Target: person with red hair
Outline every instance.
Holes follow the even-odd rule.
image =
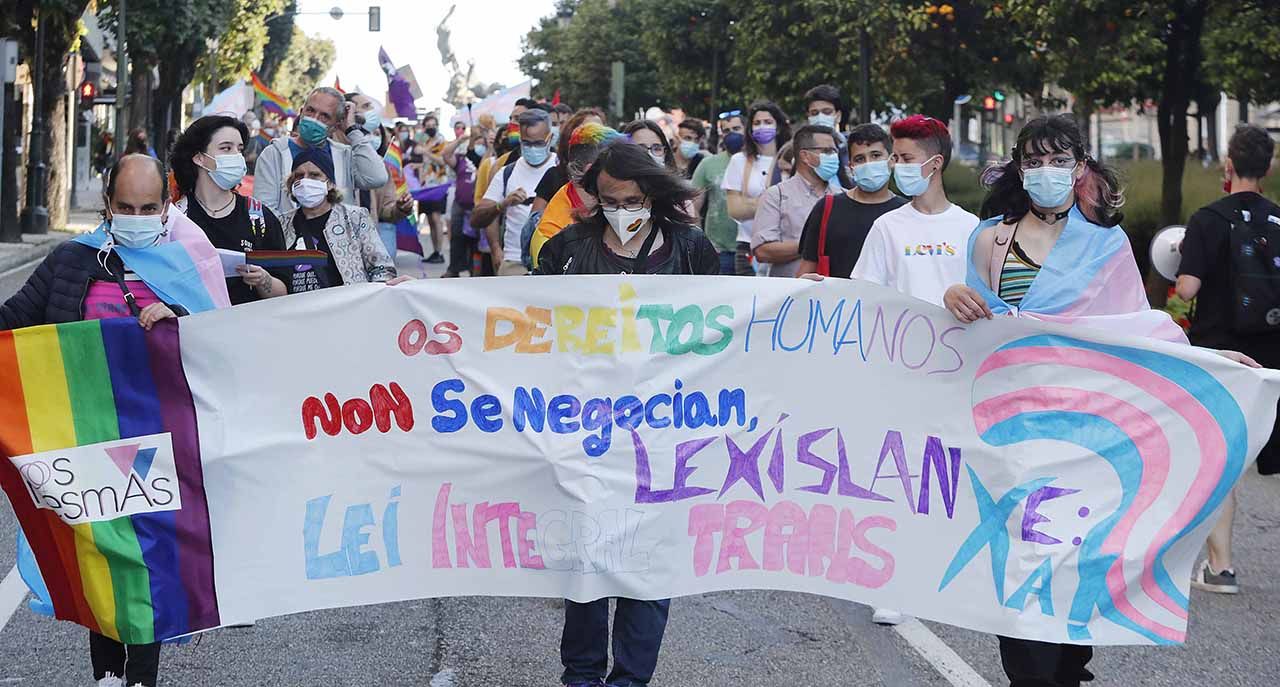
[[[907,295],[941,305],[946,288],[965,278],[968,236],[980,221],[976,216],[949,201],[943,183],[943,173],[950,161],[952,145],[950,135],[944,122],[931,117],[915,115],[894,123],[890,131],[893,141],[893,175],[900,192],[911,199],[909,203],[882,215],[873,223],[851,277],[892,287]]]

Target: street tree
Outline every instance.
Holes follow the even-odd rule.
[[[83,25],[79,21],[89,4],[89,0],[18,0],[10,9],[0,13],[0,34],[20,39],[22,60],[32,72],[32,78],[41,80],[45,131],[42,153],[47,166],[44,204],[49,211],[49,227],[65,227],[69,206],[70,160],[59,152],[67,149],[71,130],[67,128],[68,112],[68,66],[71,55],[77,50]],[[35,16],[37,7],[44,26],[44,68],[42,74],[35,74]],[[7,189],[14,189],[13,179],[6,178],[2,185]]]
[[[211,48],[200,57],[197,67],[197,77],[217,91],[245,78],[263,61],[265,48],[269,39],[269,31],[273,23],[285,21],[280,15],[285,9],[285,0],[231,0],[234,8],[229,20]]]

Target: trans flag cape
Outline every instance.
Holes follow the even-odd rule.
[[[1089,221],[1077,207],[1072,207],[1067,224],[1018,308],[1014,308],[1000,298],[981,276],[988,273],[989,255],[976,256],[975,248],[978,237],[985,229],[996,227],[1004,220],[1002,216],[983,221],[971,235],[968,246],[969,262],[966,283],[983,296],[988,306],[996,314],[1024,315],[1038,320],[1067,324],[1073,323],[1120,333],[1142,335],[1178,343],[1187,343],[1187,339],[1179,326],[1165,313],[1151,309],[1127,236],[1120,227],[1103,227]]]
[[[202,229],[180,212],[171,211],[166,226],[167,234],[162,244],[146,249],[133,249],[118,245],[111,246],[128,268],[134,272],[166,303],[182,305],[191,314],[230,306],[220,258]],[[100,249],[109,242],[105,223],[91,233],[76,237],[75,241]]]

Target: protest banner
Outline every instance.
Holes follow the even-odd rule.
[[[734,589],[794,590],[859,601],[986,632],[1051,641],[1102,644],[1178,643],[1186,638],[1191,566],[1220,505],[1272,430],[1280,377],[1186,346],[1010,317],[963,326],[940,308],[864,283],[665,276],[450,280],[331,289],[163,322],[148,334],[129,319],[39,327],[0,336],[0,480],[35,552],[57,615],[135,644],[263,617],[334,607],[453,595],[659,598]]]

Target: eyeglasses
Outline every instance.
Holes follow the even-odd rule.
[[[545,141],[527,141],[523,139],[520,139],[520,143],[522,147],[529,148],[537,148],[544,147],[548,146],[549,142],[544,140]]]
[[[741,110],[733,110],[729,111],[723,112],[718,115],[718,120],[723,120],[735,117],[739,117],[743,114]]]
[[[666,149],[664,145],[660,143],[646,145],[638,144],[642,148],[649,152],[652,155],[661,155],[665,156]]]
[[[1059,169],[1069,169],[1074,168],[1078,161],[1074,157],[1064,155],[1062,156],[1055,156],[1049,161],[1048,166]],[[1041,158],[1034,157],[1023,159],[1020,163],[1021,169],[1028,170],[1041,168],[1045,166],[1044,162]]]
[[[839,152],[837,148],[831,147],[807,147],[800,149],[806,151],[816,151],[823,155],[836,154]]]
[[[647,199],[636,202],[623,204],[610,204],[602,202],[599,205],[603,212],[611,212],[624,211],[633,212],[642,210]]]

